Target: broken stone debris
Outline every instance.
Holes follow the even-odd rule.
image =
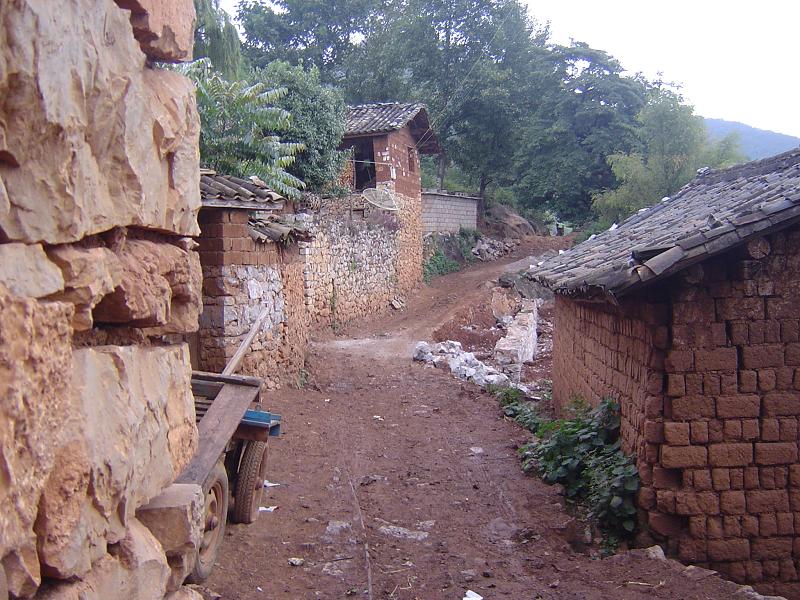
[[[415,531],[399,526],[389,524],[387,525],[382,525],[378,530],[385,535],[401,539],[408,539],[416,541],[424,541],[430,534],[426,531]]]
[[[421,341],[416,344],[413,356],[414,360],[434,365],[439,368],[448,367],[453,374],[460,379],[470,381],[481,387],[489,385],[508,386],[510,382],[509,378],[494,367],[487,365],[475,357],[473,353],[464,351],[460,342],[454,341],[441,342],[432,347],[427,342]]]
[[[494,359],[509,376],[516,382],[520,382],[523,363],[532,361],[536,357],[537,351],[538,307],[540,301],[531,301],[525,300],[523,304],[523,309],[508,323],[506,335],[495,344]]]
[[[515,239],[500,240],[487,237],[482,237],[477,241],[475,245],[471,250],[471,254],[481,261],[491,261],[496,260],[512,252],[515,247],[519,245],[519,240]]]

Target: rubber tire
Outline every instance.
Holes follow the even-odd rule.
[[[216,488],[215,498],[219,504],[217,509],[218,521],[217,526],[218,530],[215,534],[212,545],[206,549],[202,549],[197,552],[195,564],[185,582],[197,584],[203,583],[210,576],[222,546],[225,533],[225,527],[228,510],[229,496],[229,488],[227,472],[222,462],[218,462],[203,484],[203,491],[207,503],[212,489]],[[204,522],[208,522],[205,512],[209,506],[205,506],[204,511]]]
[[[267,443],[259,441],[248,441],[242,453],[242,457],[238,472],[234,497],[233,521],[237,523],[249,524],[255,521],[258,516],[261,503],[264,497],[264,482],[266,474],[267,450]]]

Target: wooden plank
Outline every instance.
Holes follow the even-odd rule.
[[[256,387],[260,388],[264,382],[260,378],[240,375],[222,375],[217,373],[213,373],[201,371],[192,371],[192,379],[210,381],[224,383],[229,383],[237,385]]]
[[[193,483],[202,484],[217,462],[237,428],[245,412],[253,401],[257,399],[259,390],[253,386],[229,385],[224,386],[212,405],[198,424],[199,440],[198,450],[191,462],[176,480],[176,483]]]
[[[223,370],[221,375],[232,375],[238,370],[254,339],[261,329],[269,313],[269,309],[265,308],[256,320],[245,338],[240,345],[233,356]]]
[[[216,382],[193,379],[191,383],[192,391],[195,396],[202,396],[213,400],[221,390],[224,384],[220,382]]]

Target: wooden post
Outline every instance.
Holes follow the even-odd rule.
[[[269,313],[269,309],[265,308],[256,320],[245,338],[240,345],[233,356],[222,371],[222,375],[233,375],[239,369],[244,358],[257,333],[261,330],[262,325]]]

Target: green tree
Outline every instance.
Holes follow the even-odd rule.
[[[242,81],[231,83],[212,70],[207,58],[179,68],[196,83],[197,100],[202,126],[200,140],[201,163],[223,174],[243,177],[258,176],[270,187],[287,197],[296,198],[305,184],[287,171],[304,147],[301,143],[282,142],[279,134],[288,131],[291,126],[291,114],[274,104],[287,94],[287,88],[270,89],[262,82],[251,84]]]
[[[307,70],[300,66],[293,66],[283,61],[275,61],[256,73],[258,79],[271,87],[286,88],[289,93],[276,101],[276,105],[290,113],[293,117],[288,127],[283,133],[284,139],[301,141],[306,149],[297,155],[297,160],[287,169],[290,173],[303,180],[309,189],[322,190],[336,182],[346,159],[346,154],[338,150],[345,128],[345,107],[342,95],[339,91],[321,83],[319,69],[314,67]]]
[[[695,115],[691,106],[683,103],[683,99],[676,93],[656,82],[649,92],[649,101],[638,116],[641,151],[627,154],[615,154],[608,157],[608,162],[616,178],[620,183],[619,187],[595,194],[593,206],[601,225],[606,226],[619,221],[636,211],[675,193],[693,178],[700,167],[726,167],[744,160],[735,137],[728,137],[713,143],[709,143],[702,118]]]
[[[227,12],[220,8],[218,0],[194,0],[197,17],[195,32],[194,51],[194,59],[208,58],[216,70],[229,80],[238,80],[244,72],[245,65],[238,33]]]
[[[620,152],[630,152],[638,147],[636,116],[645,104],[645,85],[641,80],[623,75],[621,65],[607,53],[589,47],[581,42],[568,47],[553,47],[550,57],[552,68],[550,76],[542,75],[540,87],[541,102],[522,124],[521,142],[513,158],[515,177],[514,190],[528,208],[550,208],[562,218],[582,222],[591,216],[591,200],[594,193],[615,186],[614,175],[607,161],[607,157]]]

